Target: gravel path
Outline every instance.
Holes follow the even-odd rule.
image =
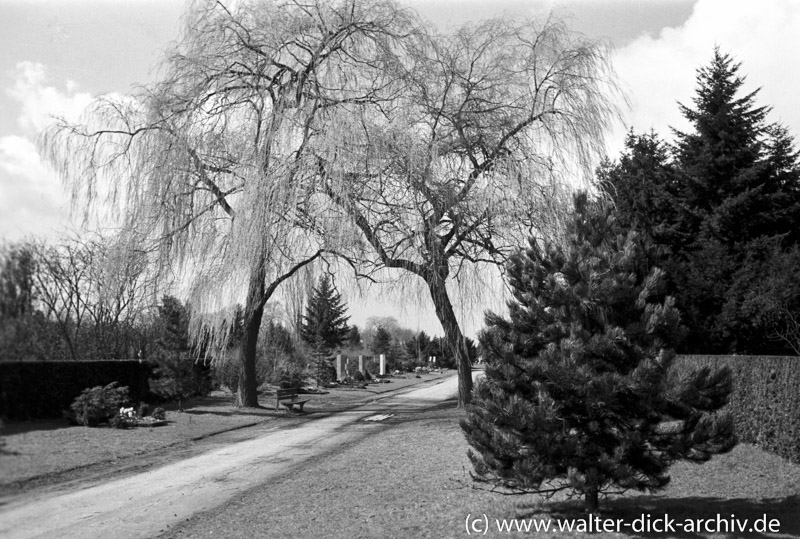
[[[58,537],[64,538],[115,537],[123,538],[152,537],[176,523],[185,521],[196,513],[210,510],[225,503],[238,494],[264,483],[297,465],[356,440],[361,439],[382,428],[380,418],[407,409],[419,409],[433,406],[455,395],[458,379],[454,376],[437,383],[376,399],[373,403],[308,422],[292,429],[271,429],[259,437],[223,447],[143,473],[63,493],[44,493],[6,504],[0,510],[0,536],[9,538]]]

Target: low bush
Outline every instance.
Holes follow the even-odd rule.
[[[713,356],[678,356],[674,366],[679,372],[709,365],[712,369],[725,365],[729,366],[733,372],[734,389],[728,407],[734,418],[739,441],[753,444],[793,462],[800,463],[800,381],[800,358],[781,356]]]
[[[225,351],[224,356],[215,361],[212,367],[212,382],[215,387],[224,387],[233,393],[237,393],[241,369],[241,360],[239,356],[238,350]],[[259,387],[273,376],[271,365],[267,362],[259,359],[256,364],[256,382]]]
[[[130,400],[128,387],[118,387],[117,381],[104,386],[98,386],[84,390],[71,405],[67,415],[71,422],[80,425],[92,427],[111,421],[119,415],[119,409]]]
[[[276,383],[280,388],[302,388],[306,383],[306,373],[304,369],[297,365],[291,364],[283,366],[278,372]]]

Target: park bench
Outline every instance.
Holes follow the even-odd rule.
[[[294,405],[298,405],[302,412],[304,404],[310,400],[309,398],[304,399],[298,398],[298,388],[286,388],[284,389],[277,389],[276,397],[276,411],[281,404],[290,410],[294,410]]]

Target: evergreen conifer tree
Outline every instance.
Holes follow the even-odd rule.
[[[650,261],[666,270],[671,280],[669,287],[690,331],[680,350],[692,353],[786,353],[767,338],[774,330],[767,321],[775,316],[753,312],[753,299],[759,276],[768,273],[781,257],[800,242],[800,168],[793,140],[784,127],[766,122],[770,107],[756,105],[757,90],[740,96],[745,80],[739,73],[740,65],[717,48],[710,64],[697,70],[697,90],[691,106],[681,105],[681,111],[692,127],[685,132],[675,131],[676,144],[669,148],[654,135],[630,136],[619,162],[602,165],[598,178],[610,187],[622,227],[632,227],[654,242]],[[773,290],[770,297],[782,295]]]
[[[360,347],[362,344],[362,340],[361,336],[360,331],[357,325],[352,325],[349,329],[348,333],[346,337],[346,344],[351,347],[356,348]]]
[[[158,365],[154,372],[155,376],[149,380],[150,390],[164,398],[177,400],[180,409],[182,409],[182,399],[210,390],[207,370],[203,365],[196,363],[189,335],[189,311],[176,297],[164,296],[158,308],[159,315],[154,353],[152,357]]]
[[[349,317],[345,316],[347,308],[340,296],[333,287],[328,275],[322,275],[317,286],[313,290],[300,325],[299,330],[302,340],[312,346],[317,353],[326,354],[337,347],[341,346],[348,334],[349,330],[347,323]]]
[[[576,218],[565,246],[541,245],[532,239],[528,249],[513,257],[507,269],[515,298],[509,302],[509,318],[489,313],[480,342],[488,357],[484,380],[476,386],[473,403],[461,425],[472,448],[468,454],[475,468],[474,479],[519,492],[553,493],[565,489],[584,496],[587,511],[598,509],[598,496],[610,488],[656,491],[669,483],[668,468],[677,458],[701,462],[715,454],[730,450],[736,443],[731,417],[718,411],[725,405],[732,388],[731,371],[702,369],[679,378],[669,370],[675,356],[672,349],[681,335],[680,316],[671,297],[664,295],[664,272],[650,266],[635,232],[619,236],[611,213],[581,197],[576,197]]]
[[[382,326],[378,326],[373,337],[371,348],[371,350],[375,356],[382,354],[389,355],[392,347],[392,335]]]

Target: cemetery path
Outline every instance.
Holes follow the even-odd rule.
[[[289,429],[275,427],[252,439],[239,442],[138,474],[59,493],[45,493],[9,502],[0,508],[0,537],[13,538],[55,537],[66,538],[118,537],[125,538],[151,537],[196,514],[224,504],[238,494],[265,483],[299,465],[387,427],[386,420],[398,415],[429,409],[453,397],[457,391],[457,376],[451,376],[431,385],[414,388],[375,399],[368,404],[308,421]]]

